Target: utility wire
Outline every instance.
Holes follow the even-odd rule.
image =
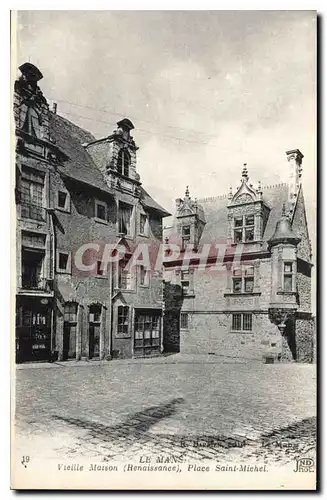
[[[135,129],[139,132],[143,132],[144,133],[158,135],[164,137],[170,138],[175,140],[188,142],[189,143],[202,144],[206,145],[210,144],[208,142],[200,141],[196,141],[179,137],[174,136],[148,130],[140,128]],[[106,124],[111,125],[116,125],[116,123],[111,122],[103,120],[92,118],[85,116],[67,112],[61,112],[57,114],[59,114],[76,117],[92,121]]]
[[[210,138],[216,138],[216,136],[204,133],[194,129],[190,129],[171,125],[162,123],[158,121],[152,121],[143,119],[133,116],[129,115],[130,118],[138,121],[151,124],[155,124],[160,126],[174,129],[189,132],[196,134],[200,134],[206,136]],[[55,102],[60,102],[72,105],[73,106],[90,109],[96,111],[109,114],[120,117],[122,117],[124,113],[119,113],[101,108],[97,108],[89,105],[83,105],[75,103],[74,102],[61,99],[57,99],[49,98]]]

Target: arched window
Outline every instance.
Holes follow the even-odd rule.
[[[119,173],[127,177],[129,176],[129,169],[131,160],[130,155],[128,151],[122,148],[119,152],[118,156],[117,169],[118,173]]]

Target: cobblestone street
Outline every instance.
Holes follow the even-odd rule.
[[[64,458],[84,457],[95,458],[99,461],[109,461],[131,459],[140,455],[154,455],[177,456],[185,459],[212,459],[228,461],[244,458],[282,464],[301,456],[314,456],[316,415],[315,400],[315,365],[293,364],[266,365],[259,363],[211,362],[207,359],[184,359],[178,355],[153,360],[115,361],[105,363],[66,363],[34,366],[20,365],[16,377],[16,446],[19,454]]]

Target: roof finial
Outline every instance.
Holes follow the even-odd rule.
[[[190,196],[189,190],[189,186],[186,186],[185,194],[185,198],[189,198]]]
[[[243,165],[242,175],[242,179],[243,178],[247,181],[249,177],[248,176],[247,164],[245,162]]]
[[[230,187],[228,197],[230,199],[234,198],[233,197],[233,189],[231,185]]]
[[[283,203],[282,208],[282,216],[285,217],[286,215],[286,210],[285,203]]]

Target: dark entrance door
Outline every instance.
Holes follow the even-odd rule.
[[[100,330],[101,320],[102,306],[98,304],[90,305],[89,314],[89,359],[96,358],[100,358]]]
[[[161,337],[161,311],[140,311],[135,313],[134,349],[134,356],[150,356],[160,353]]]
[[[64,323],[63,347],[63,358],[64,360],[71,359],[75,359],[76,357],[76,324],[66,323]]]
[[[17,304],[16,348],[16,358],[17,362],[32,361],[44,361],[50,359],[51,349],[51,315],[52,309],[48,299],[43,299],[46,304],[42,304],[40,298],[33,297],[33,300],[26,299],[21,300]]]

